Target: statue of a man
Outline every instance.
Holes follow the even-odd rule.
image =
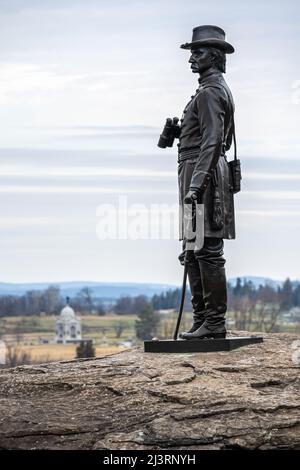
[[[227,307],[227,290],[223,251],[224,239],[235,239],[235,231],[233,193],[229,166],[225,153],[231,146],[234,129],[234,105],[231,93],[223,77],[226,65],[226,54],[234,53],[234,48],[225,39],[225,32],[217,26],[206,25],[194,28],[192,42],[184,44],[180,48],[191,50],[189,62],[193,73],[199,73],[199,86],[184,110],[181,122],[178,149],[178,175],[180,204],[190,204],[197,200],[204,205],[204,242],[202,248],[194,251],[185,249],[186,243],[184,235],[179,238],[183,241],[183,250],[179,257],[181,264],[187,263],[188,276],[193,310],[193,325],[189,331],[181,333],[180,337],[184,339],[222,338],[226,337],[225,318]]]

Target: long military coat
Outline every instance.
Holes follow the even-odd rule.
[[[178,147],[178,167],[179,201],[182,209],[184,198],[190,189],[198,190],[204,204],[204,236],[229,239],[235,239],[234,204],[230,173],[227,158],[224,153],[231,147],[233,128],[233,119],[234,105],[231,93],[223,77],[222,73],[210,70],[203,74],[199,81],[199,87],[184,110],[181,122],[181,130]],[[222,223],[222,228],[216,229],[213,223],[213,204],[216,185],[219,194]],[[183,220],[180,226],[180,240],[183,240]]]

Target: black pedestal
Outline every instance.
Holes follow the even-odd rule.
[[[263,342],[263,337],[229,337],[222,339],[213,339],[191,340],[182,340],[180,339],[176,340],[144,341],[144,352],[159,353],[184,353],[205,352],[228,351],[244,346]]]

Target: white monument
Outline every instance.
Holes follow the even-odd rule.
[[[6,363],[6,356],[7,350],[6,345],[4,341],[0,340],[0,365],[5,365]]]
[[[74,310],[70,307],[69,303],[69,299],[67,296],[66,302],[66,306],[62,309],[59,317],[56,322],[56,328],[55,343],[67,344],[70,343],[78,343],[82,340],[81,331],[81,323],[79,318],[75,314]]]

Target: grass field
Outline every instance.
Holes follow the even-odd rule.
[[[76,358],[76,345],[68,344],[70,345],[45,344],[47,345],[37,345],[31,346],[21,345],[22,351],[23,351],[30,355],[30,357],[33,363],[37,362],[39,363],[46,362],[50,362],[64,360],[70,360]],[[96,357],[102,357],[121,351],[125,349],[124,347],[99,347],[99,346],[95,348],[96,350]]]
[[[84,338],[92,337],[98,343],[107,343],[115,345],[121,341],[135,340],[135,327],[136,315],[107,315],[103,316],[87,315],[81,317],[82,332]],[[3,318],[1,328],[6,340],[11,341],[15,341],[18,336],[22,341],[35,342],[41,338],[49,340],[54,339],[55,323],[58,317],[53,315],[47,316],[9,317]],[[169,336],[170,332],[175,328],[177,313],[172,313],[164,314],[161,318],[159,332],[162,337]],[[191,320],[191,314],[188,313],[183,316],[182,327],[188,326]],[[117,331],[122,329],[120,338],[117,338]]]
[[[17,349],[19,355],[26,353],[30,359],[30,363],[38,363],[74,359],[76,356],[76,345],[72,344],[62,345],[53,343],[54,338],[55,324],[57,317],[53,315],[50,316],[10,317],[2,318],[0,326],[2,339],[13,348]],[[99,316],[82,316],[81,319],[83,339],[93,339],[97,358],[124,350],[127,347],[121,344],[127,342],[134,343],[135,333],[134,325],[136,316],[112,316],[103,317]]]
[[[74,359],[76,356],[76,345],[59,345],[53,343],[54,338],[55,324],[57,317],[53,315],[48,316],[8,317],[1,319],[1,329],[2,339],[8,344],[29,355],[32,362],[38,363]],[[97,358],[120,351],[132,346],[143,345],[136,337],[135,330],[136,315],[117,315],[95,316],[89,315],[81,317],[82,331],[82,335],[83,339],[93,339]],[[164,315],[161,322],[158,333],[159,337],[172,337],[175,326],[177,313]],[[182,324],[183,329],[189,324],[189,320],[185,319]]]
[[[17,348],[23,352],[27,353],[30,357],[31,362],[48,362],[52,361],[74,359],[76,356],[76,345],[58,345],[53,343],[54,338],[55,324],[57,317],[53,315],[48,316],[12,317],[0,318],[0,336],[7,344]],[[93,339],[94,344],[96,351],[96,355],[99,357],[114,353],[129,347],[141,346],[143,343],[136,338],[135,325],[136,315],[113,315],[99,316],[89,315],[81,317],[82,331],[82,335],[83,339]],[[172,338],[177,320],[177,312],[174,312],[166,314],[162,314],[157,336],[162,339],[165,338]],[[190,311],[183,314],[180,331],[188,329],[191,323],[192,315]],[[279,331],[287,331],[296,332],[291,325],[286,325],[282,324]]]

